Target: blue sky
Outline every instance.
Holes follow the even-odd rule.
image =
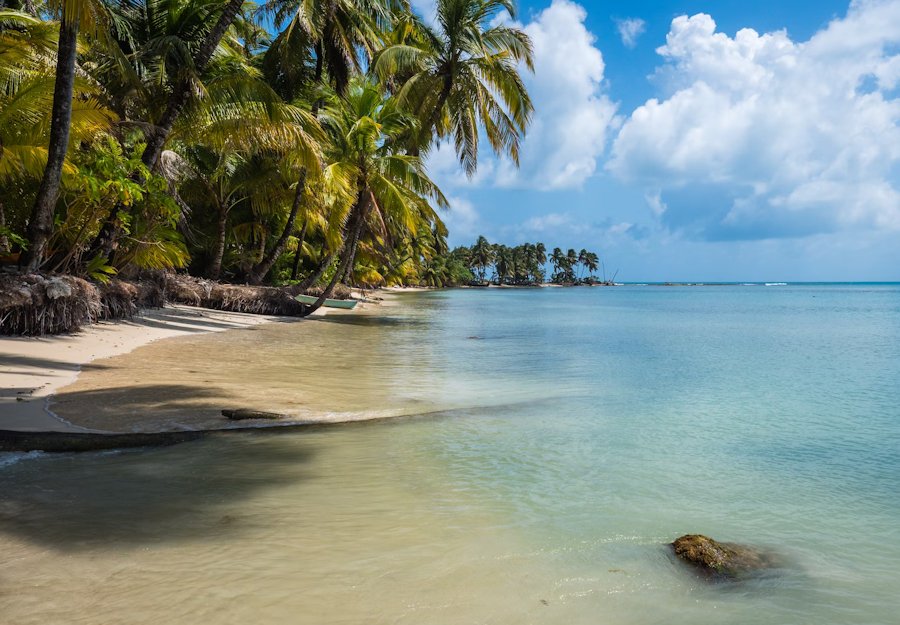
[[[484,150],[476,177],[467,180],[457,169],[451,149],[441,149],[430,156],[429,169],[451,200],[451,244],[469,244],[479,234],[506,244],[540,240],[551,246],[595,249],[620,280],[900,280],[900,0],[819,0],[815,2],[638,0],[593,2],[556,0],[521,4],[517,20],[535,43],[536,71],[527,81],[538,111],[524,144],[520,170]],[[414,0],[414,6],[427,13],[430,0]]]

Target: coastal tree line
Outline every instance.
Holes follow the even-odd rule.
[[[578,252],[571,248],[564,252],[558,246],[549,253],[543,242],[532,243],[528,242],[514,246],[490,243],[484,236],[480,236],[471,247],[460,246],[450,252],[445,264],[453,269],[450,274],[453,284],[467,284],[484,285],[489,284],[523,286],[548,282],[567,285],[592,284],[607,284],[606,278],[599,278],[595,273],[602,267],[599,255],[583,248]],[[550,272],[547,277],[548,263]]]
[[[259,4],[237,0],[0,0],[0,258],[27,271],[62,272],[102,280],[147,269],[181,269],[198,276],[235,282],[293,284],[300,290],[319,284],[324,298],[341,282],[364,285],[400,283],[441,285],[458,282],[464,269],[446,247],[447,230],[439,214],[448,201],[426,171],[424,160],[437,143],[450,142],[465,173],[475,173],[482,144],[516,162],[533,109],[520,72],[532,69],[532,44],[525,33],[505,20],[516,16],[512,0],[438,0],[435,21],[422,21],[404,0],[272,0]],[[500,252],[500,281],[538,277],[519,252]]]

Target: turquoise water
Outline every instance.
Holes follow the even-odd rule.
[[[51,622],[76,604],[78,616],[64,622],[155,622],[462,623],[882,624],[896,622],[900,553],[900,285],[787,285],[448,291],[401,295],[401,304],[376,317],[333,317],[346,335],[348,358],[378,337],[377,371],[386,395],[438,407],[438,415],[288,434],[228,436],[154,452],[26,458],[0,468],[0,611],[17,623]],[[663,545],[686,532],[767,547],[782,555],[786,565],[778,573],[736,584],[708,585],[674,562]],[[285,343],[298,326],[265,327],[258,340]]]

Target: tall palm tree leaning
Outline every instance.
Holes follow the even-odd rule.
[[[533,106],[518,70],[521,63],[533,72],[533,53],[531,39],[520,29],[502,25],[491,26],[503,11],[515,19],[515,6],[512,0],[438,0],[436,9],[437,21],[435,27],[421,25],[421,45],[397,44],[387,47],[377,55],[373,69],[384,82],[397,75],[411,76],[397,93],[400,102],[414,110],[421,122],[417,133],[409,137],[408,153],[414,155],[427,151],[435,141],[452,138],[461,165],[469,177],[476,172],[480,126],[494,151],[506,154],[518,165],[519,139],[524,134],[533,112]]]
[[[326,178],[343,178],[347,200],[339,201],[331,214],[344,225],[338,263],[331,280],[315,303],[305,309],[306,316],[318,309],[333,292],[339,280],[352,268],[360,241],[371,215],[383,223],[391,218],[404,220],[418,212],[430,212],[429,199],[443,207],[447,206],[446,198],[429,178],[419,157],[397,153],[396,139],[415,125],[415,120],[401,110],[393,98],[386,98],[382,88],[362,78],[352,80],[345,96],[334,96],[321,112],[320,119],[325,131],[329,134],[331,151],[327,156]]]
[[[156,168],[166,142],[176,122],[190,100],[193,82],[190,74],[185,74],[173,87],[168,99],[167,105],[159,120],[152,124],[142,156],[142,162],[151,172]],[[198,76],[202,75],[225,33],[234,21],[244,0],[228,0],[211,29],[207,33],[199,47],[193,62],[193,75]],[[99,253],[108,258],[121,231],[117,215],[125,207],[117,202],[111,210],[93,243],[87,256],[92,257]],[[139,174],[135,174],[135,179],[141,182]]]
[[[391,25],[393,1],[389,0],[372,0],[363,3],[356,0],[267,0],[261,10],[271,16],[276,26],[284,28],[272,44],[263,59],[265,69],[275,69],[280,78],[281,96],[293,100],[303,88],[305,76],[297,68],[302,66],[311,45],[315,64],[312,78],[314,89],[324,88],[329,83],[339,95],[345,95],[352,74],[361,70],[361,60],[370,61],[381,39],[381,33]],[[316,270],[302,282],[296,290],[304,291],[318,281],[340,251],[334,249],[331,254],[327,254]],[[312,115],[317,115],[323,101],[317,96],[312,103]],[[265,276],[254,270],[249,277],[250,283],[258,283]],[[305,184],[307,172],[301,171],[297,185],[298,193]],[[306,219],[300,232],[304,237],[308,224]],[[292,228],[295,220],[289,218],[289,223]]]
[[[40,269],[53,226],[53,215],[59,193],[61,178],[69,141],[76,70],[77,44],[79,29],[91,29],[97,27],[103,13],[102,3],[97,0],[53,0],[48,6],[60,14],[60,23],[48,153],[47,162],[27,227],[29,246],[27,253],[26,270],[32,272]]]

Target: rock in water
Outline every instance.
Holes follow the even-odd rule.
[[[260,411],[249,409],[222,409],[222,415],[232,420],[270,419],[271,420],[286,418],[288,415],[270,412]]]
[[[674,541],[671,545],[677,557],[694,566],[701,572],[715,579],[738,579],[780,566],[773,555],[748,546],[732,543],[721,543],[703,535],[684,535]]]

